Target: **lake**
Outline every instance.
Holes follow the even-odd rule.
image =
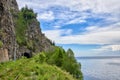
[[[120,80],[120,56],[106,56],[98,57],[100,56],[95,56],[93,57],[78,57],[76,58],[78,62],[80,62],[82,66],[81,70],[82,70],[84,78],[84,80]]]

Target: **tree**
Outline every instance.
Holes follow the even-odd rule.
[[[49,53],[51,54],[47,53],[46,54],[48,58],[47,59],[47,63],[58,66],[59,67],[64,70],[65,70],[71,74],[76,78],[81,80],[82,76],[81,70],[79,69],[81,69],[81,65],[77,62],[74,56],[74,52],[70,49],[66,50],[68,51],[66,53],[65,50],[61,47],[55,47],[54,51],[53,51]]]
[[[34,13],[33,9],[30,9],[26,6],[22,8],[21,11],[23,14],[24,19],[27,20],[33,19],[37,17],[37,13]]]
[[[61,48],[57,47],[56,47],[54,52],[50,58],[49,57],[48,63],[53,64],[54,64],[59,67],[61,67],[63,63],[64,54]]]
[[[74,56],[74,52],[70,49],[67,50],[67,55],[70,59],[70,61],[76,62],[76,60]]]
[[[74,52],[69,48],[67,51],[68,58],[69,57],[74,57]]]

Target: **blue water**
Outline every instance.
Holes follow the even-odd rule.
[[[105,58],[101,58],[97,57],[99,58],[93,58],[95,57],[91,58],[93,57],[89,58],[83,58],[85,59],[81,58],[83,59],[77,58],[77,61],[81,63],[82,67],[81,69],[83,73],[84,79],[85,80],[120,80],[120,58],[116,57],[118,58],[113,57],[115,58],[110,57],[110,58],[105,57],[107,58],[103,57]]]

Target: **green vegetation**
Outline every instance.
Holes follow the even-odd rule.
[[[80,70],[80,64],[77,63],[74,57],[74,55],[71,49],[70,49],[66,52],[60,47],[55,47],[55,50],[47,52],[43,52],[39,53],[33,57],[32,58],[28,58],[28,59],[24,57],[23,57],[20,59],[16,61],[12,61],[3,63],[0,64],[0,80],[83,80],[83,78],[82,74]]]
[[[59,68],[53,65],[49,65],[45,63],[43,58],[46,56],[42,53],[38,55],[37,55],[34,57],[29,59],[23,58],[22,57],[19,61],[18,59],[15,63],[14,61],[2,63],[0,65],[0,80],[77,80],[67,72],[62,70]],[[41,63],[42,62],[43,60],[43,63]],[[40,60],[40,63],[39,62]]]
[[[83,77],[80,68],[81,70],[81,66],[80,63],[77,63],[76,59],[75,59],[73,51],[70,49],[69,48],[67,52],[65,52],[63,48],[59,47],[55,47],[55,50],[47,52],[45,55],[46,55],[46,62],[51,65],[55,65],[68,72],[76,78],[80,80],[82,80]]]
[[[33,10],[32,9],[28,9],[27,5],[26,7],[21,9],[21,13],[23,13],[23,15],[24,19],[28,21],[36,18],[37,16],[37,14],[33,12]]]
[[[0,39],[0,49],[3,45],[3,43]]]
[[[58,47],[54,45],[56,44],[48,39],[47,38],[48,42],[51,42],[51,44],[54,48],[46,52],[42,52],[35,56],[29,59],[23,58],[14,62],[14,61],[3,63],[0,64],[0,80],[83,80],[83,78],[80,68],[81,70],[81,66],[80,63],[77,62],[74,56],[74,54],[72,50],[70,49],[68,49],[67,53],[62,47]],[[21,47],[24,46],[33,51],[35,50],[35,46],[34,46],[39,40],[36,39],[36,40],[29,39],[29,32],[27,32],[29,29],[30,24],[35,21],[37,21],[36,19],[37,15],[38,14],[34,13],[32,9],[28,9],[27,6],[26,7],[21,9],[17,16],[19,18],[15,19],[16,27],[15,26],[16,38],[17,42]],[[1,46],[1,41],[0,44]],[[12,10],[11,11],[12,13]]]
[[[16,39],[19,45],[27,44],[26,43],[25,34],[26,28],[27,30],[27,25],[25,19],[24,21],[23,15],[20,11],[18,15],[17,26],[15,27],[16,31],[15,29],[16,33]]]
[[[32,9],[28,9],[27,5],[26,7],[21,9],[22,10],[18,13],[18,17],[15,23],[16,23],[16,28],[15,26],[16,31],[15,29],[16,33],[16,39],[18,44],[22,46],[22,45],[27,46],[30,48],[31,48],[31,44],[33,43],[26,43],[28,42],[27,39],[26,35],[27,37],[26,32],[30,23],[35,19],[36,19],[37,15],[38,14],[34,13]]]

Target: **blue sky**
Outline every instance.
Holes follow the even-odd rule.
[[[71,48],[75,52],[75,56],[84,56],[103,55],[119,55],[120,53],[120,4],[119,6],[120,0],[17,0],[19,7],[20,8],[26,6],[24,5],[28,5],[28,7],[33,9],[34,11],[38,13],[38,17],[37,18],[40,22],[41,24],[42,32],[50,39],[54,41],[55,41],[56,45],[62,46],[65,49]]]

